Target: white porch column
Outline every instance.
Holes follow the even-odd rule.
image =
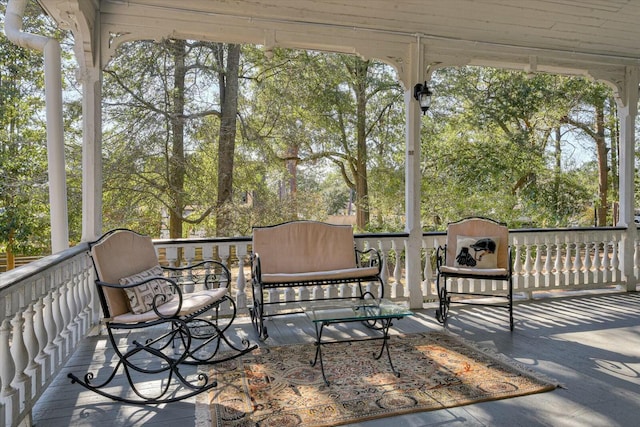
[[[628,226],[627,231],[621,245],[622,251],[620,255],[621,269],[627,290],[632,291],[636,290],[636,279],[634,273],[634,261],[636,246],[637,228],[634,222],[634,213],[635,207],[634,196],[635,160],[635,121],[637,114],[639,84],[640,80],[640,70],[636,67],[629,67],[626,72],[624,86],[618,95],[617,100],[620,125],[620,175],[619,186],[620,208],[618,226]]]
[[[404,96],[406,116],[406,154],[405,189],[406,231],[409,235],[406,250],[406,277],[409,294],[409,300],[410,308],[418,309],[423,307],[423,297],[421,287],[421,259],[422,233],[420,209],[421,197],[421,185],[420,164],[421,154],[420,135],[421,113],[419,106],[413,97],[413,86],[420,80],[423,66],[422,44],[419,42],[412,46],[411,55],[411,64],[408,74],[410,80],[405,82],[405,92]]]
[[[44,52],[45,101],[47,144],[50,216],[52,253],[63,251],[69,247],[69,241],[65,160],[62,90],[61,51],[59,42],[55,39],[35,34],[23,32],[23,25],[22,20],[26,6],[27,0],[10,0],[7,5],[5,16],[5,33],[8,39],[19,46]]]
[[[102,234],[102,145],[101,96],[102,72],[99,67],[86,67],[81,73],[80,79],[83,86],[83,146],[82,169],[82,241],[92,241]]]

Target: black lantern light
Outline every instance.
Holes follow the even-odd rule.
[[[429,108],[431,104],[431,98],[433,93],[431,91],[428,87],[426,80],[423,85],[419,83],[415,85],[414,90],[414,97],[419,103],[421,109],[424,115]]]

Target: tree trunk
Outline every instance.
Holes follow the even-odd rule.
[[[619,123],[616,112],[615,101],[609,98],[609,109],[611,116],[608,121],[610,124],[610,174],[612,182],[611,182],[609,187],[611,190],[612,194],[610,194],[609,200],[619,200],[619,195],[618,191],[619,187],[619,171],[618,167],[619,149]],[[612,225],[616,225],[618,218],[617,212],[614,212]]]
[[[288,188],[289,196],[291,200],[292,204],[292,212],[297,214],[297,169],[299,150],[297,143],[293,142],[288,148],[288,153],[287,155],[289,159],[286,163],[286,167],[288,175]]]
[[[217,60],[219,68],[219,88],[221,103],[221,121],[219,135],[218,180],[216,227],[216,236],[224,236],[229,232],[230,224],[230,206],[232,199],[234,161],[236,130],[236,120],[238,104],[238,81],[240,50],[240,45],[234,44],[225,45],[219,43]]]
[[[598,198],[599,202],[597,210],[597,226],[606,226],[607,222],[608,202],[607,203],[608,181],[608,163],[607,148],[605,138],[604,115],[604,103],[599,101],[595,104],[596,110],[596,146],[598,163],[599,179],[599,191]]]
[[[559,126],[555,130],[555,141],[554,139],[555,146],[554,157],[555,155],[554,178],[554,188],[553,197],[555,198],[554,203],[556,212],[559,212],[559,202],[560,198],[559,196],[561,175],[562,173],[562,157],[561,134],[561,130]]]
[[[13,246],[15,242],[14,235],[15,237],[15,233],[13,229],[12,228],[9,232],[9,237],[8,244],[6,248],[7,263],[6,268],[6,272],[15,268],[15,255],[13,250]]]
[[[185,208],[184,195],[185,167],[184,144],[184,124],[183,120],[185,99],[184,100],[186,67],[185,68],[186,46],[186,42],[182,40],[171,40],[173,48],[174,62],[174,66],[173,113],[171,119],[171,156],[169,159],[169,186],[170,198],[173,202],[173,207],[170,211],[170,225],[169,229],[171,238],[182,238],[182,217]]]
[[[357,61],[355,68],[356,72],[356,82],[355,89],[357,112],[356,110],[357,124],[357,156],[355,168],[356,194],[356,224],[358,229],[364,230],[368,224],[370,219],[370,214],[368,193],[367,162],[368,158],[366,142],[366,81],[369,61]]]

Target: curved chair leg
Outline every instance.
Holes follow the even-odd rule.
[[[439,303],[439,307],[436,311],[436,318],[438,322],[445,326],[448,314],[450,297],[447,295],[446,284],[447,277],[443,278],[444,283],[443,286],[440,286],[440,275],[437,278],[437,287]]]
[[[250,308],[250,313],[253,326],[258,335],[259,338],[262,342],[268,338],[267,328],[264,322],[264,314],[263,316],[264,308],[264,304],[261,298],[259,302],[254,296],[253,307]]]
[[[212,320],[198,317],[187,322],[187,325],[193,345],[187,347],[185,359],[182,363],[189,364],[214,364],[230,360],[243,355],[256,349],[257,345],[251,346],[247,339],[242,339],[242,346],[238,347],[228,340],[225,332],[229,329],[236,317],[237,312],[236,305],[232,298],[225,296],[220,303],[227,303],[231,304],[232,310],[232,314],[230,318],[226,320],[224,325],[221,324],[218,314],[219,308],[215,308],[215,314]]]
[[[95,374],[90,372],[80,378],[72,373],[67,375],[71,380],[71,384],[76,383],[102,396],[118,401],[133,404],[157,404],[173,402],[183,400],[216,387],[216,382],[211,380],[208,375],[200,373],[194,374],[195,378],[190,379],[182,375],[179,368],[184,361],[186,353],[177,358],[165,354],[176,331],[175,327],[180,328],[180,333],[185,341],[190,345],[191,341],[186,323],[178,321],[169,333],[162,334],[159,338],[142,343],[134,341],[128,346],[126,351],[122,352],[118,349],[117,341],[110,326],[107,326],[109,339],[118,359],[117,364],[102,382],[95,382]],[[111,382],[120,377],[120,370],[125,375],[131,391],[138,397],[128,397],[121,394],[116,394],[109,390],[122,390],[122,386]],[[148,387],[150,381],[158,381],[159,388],[156,393]],[[138,383],[144,383],[145,387],[141,388]]]
[[[508,305],[509,315],[510,327],[510,331],[514,331],[513,307],[513,282],[511,277],[510,275],[508,287],[509,285]]]

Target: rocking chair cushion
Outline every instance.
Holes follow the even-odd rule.
[[[180,303],[180,299],[175,297],[158,308],[158,312],[164,316],[187,316],[196,312],[224,298],[227,294],[228,288],[223,287],[214,289],[198,291],[190,294],[183,294],[183,300],[178,313],[176,313]],[[117,323],[130,323],[145,322],[159,319],[159,317],[152,308],[151,310],[137,314],[131,312],[116,316],[110,320]]]
[[[173,294],[168,283],[164,280],[152,280],[133,287],[123,289],[127,295],[130,311],[137,315],[153,309],[154,299],[156,306],[160,306],[171,300]],[[158,264],[156,266],[133,275],[122,278],[118,281],[122,285],[128,285],[138,283],[150,278],[163,276],[163,270]],[[156,295],[165,295],[165,298],[155,298]]]
[[[457,267],[452,267],[444,265],[440,267],[440,274],[463,277],[483,276],[502,277],[508,277],[509,275],[508,270],[504,268],[487,268],[483,269],[479,268]]]

